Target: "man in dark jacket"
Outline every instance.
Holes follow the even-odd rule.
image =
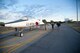
[[[57,22],[57,26],[58,28],[62,25],[61,24],[60,22]]]
[[[54,23],[51,23],[52,29],[54,29]]]

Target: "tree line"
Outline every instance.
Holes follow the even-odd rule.
[[[0,26],[5,26],[5,23],[4,22],[0,22]]]

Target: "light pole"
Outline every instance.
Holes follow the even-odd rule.
[[[78,24],[78,0],[76,0],[76,12],[77,22]]]

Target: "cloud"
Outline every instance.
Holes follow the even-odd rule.
[[[39,4],[35,5],[28,5],[26,4],[22,5],[18,3],[17,4],[17,0],[0,0],[0,7],[1,5],[0,10],[0,19],[9,19],[7,20],[13,19],[14,20],[24,18],[22,17],[26,16],[30,18],[33,18],[37,17],[37,18],[41,16],[46,17],[44,16],[48,16],[51,12],[50,8],[49,10],[45,5],[37,5]]]
[[[9,7],[10,6],[12,6],[16,4],[17,2],[17,0],[0,0],[0,9],[5,9]]]

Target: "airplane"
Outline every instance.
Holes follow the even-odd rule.
[[[44,23],[43,24],[42,20],[38,19],[32,19],[25,18],[15,21],[7,23],[5,23],[5,27],[11,27],[15,28],[15,31],[18,31],[20,35],[18,36],[22,37],[23,35],[23,33],[21,32],[23,32],[25,28],[29,28],[31,31],[31,27],[38,28],[39,25],[43,25]]]

